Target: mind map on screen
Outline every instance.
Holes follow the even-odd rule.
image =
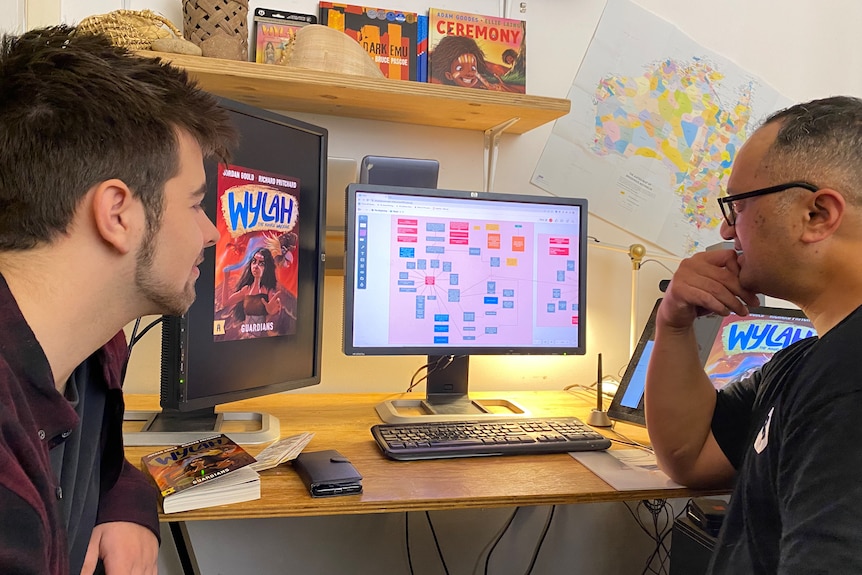
[[[389,299],[388,344],[410,346],[448,345],[493,347],[526,346],[560,342],[541,341],[540,328],[551,328],[543,334],[552,338],[578,327],[577,285],[578,281],[577,241],[571,225],[559,233],[542,233],[534,223],[463,217],[448,218],[398,215],[377,230],[367,216],[359,216],[359,252],[376,233],[387,233],[389,246],[388,293]],[[364,273],[375,273],[360,265],[357,288],[363,289]],[[370,258],[367,265],[380,265]]]

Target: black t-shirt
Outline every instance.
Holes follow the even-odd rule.
[[[80,425],[70,434],[66,440],[53,448],[50,453],[52,467],[59,477],[63,497],[59,500],[68,533],[70,561],[70,573],[80,573],[96,520],[100,493],[100,437],[105,407],[105,390],[100,386],[91,384],[91,370],[100,375],[100,365],[92,356],[75,370],[67,383],[66,396],[80,418]]]
[[[862,418],[862,307],[820,338],[805,339],[779,352],[753,377],[733,383],[719,392],[711,430],[722,449],[737,471],[737,481],[710,571],[714,574],[829,573],[862,573],[862,516],[857,509],[862,496],[862,448],[857,437]]]

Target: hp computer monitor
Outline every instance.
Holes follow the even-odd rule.
[[[489,416],[498,417],[507,413],[487,408],[495,400],[474,401],[468,396],[468,360],[470,355],[561,355],[585,353],[587,203],[585,199],[357,184],[349,185],[347,194],[343,351],[348,355],[428,355],[426,397],[418,406],[422,414],[401,415],[398,409],[410,403],[388,402],[378,407],[378,412],[385,421],[448,419]],[[501,403],[516,415],[525,413],[521,407],[501,399]]]
[[[127,444],[176,444],[218,431],[223,419],[239,418],[240,414],[215,413],[218,404],[319,384],[321,373],[321,349],[325,186],[326,182],[327,133],[325,129],[233,101],[220,98],[241,136],[230,163],[206,162],[207,193],[203,207],[219,229],[220,239],[215,247],[206,250],[196,287],[197,298],[184,317],[166,316],[162,325],[160,413],[151,415],[142,432],[125,434]],[[233,434],[234,438],[247,443],[257,443],[278,437],[278,421],[262,413],[259,433]]]

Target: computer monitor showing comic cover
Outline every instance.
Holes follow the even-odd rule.
[[[813,326],[801,310],[761,306],[750,308],[748,316],[729,315],[721,316],[712,314],[698,317],[694,324],[694,328],[700,362],[714,387],[719,390],[733,381],[749,376],[772,357],[774,353],[795,342],[816,335]],[[656,315],[661,298],[655,304],[613,399],[608,410],[609,418],[645,426],[644,395],[647,370],[654,344]]]
[[[459,419],[508,415],[487,407],[489,400],[475,401],[468,397],[468,360],[471,355],[560,355],[585,353],[587,203],[584,199],[358,184],[347,186],[344,329],[343,351],[348,355],[428,355],[426,398],[420,405],[424,415],[402,415],[404,403],[387,402],[377,408],[384,421]],[[523,409],[504,399],[499,402],[516,415],[523,414]]]
[[[321,351],[324,221],[327,145],[326,129],[232,101],[219,99],[239,131],[241,139],[229,165],[211,161],[206,163],[207,191],[204,207],[221,235],[216,247],[207,249],[196,286],[197,299],[183,317],[165,316],[162,331],[160,413],[153,415],[142,433],[126,434],[128,444],[168,444],[189,441],[220,430],[225,420],[248,414],[215,414],[215,406],[229,402],[319,384],[321,372]],[[259,432],[231,436],[239,442],[258,443],[278,436],[278,421],[261,413]]]
[[[709,344],[703,345],[700,351],[705,371],[716,389],[721,389],[733,381],[750,376],[753,372],[770,359],[775,352],[799,340],[816,336],[815,328],[801,310],[763,307],[751,309],[749,315],[742,317],[732,314],[725,317],[711,316],[712,338],[708,335],[704,338]]]

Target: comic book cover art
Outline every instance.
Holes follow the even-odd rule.
[[[142,457],[142,466],[155,483],[162,498],[208,482],[251,464],[255,462],[255,458],[225,435],[221,434],[158,451]]]
[[[704,369],[717,390],[736,380],[747,377],[772,357],[774,353],[801,339],[817,335],[807,318],[777,317],[755,314],[744,316],[731,315],[722,319],[718,334],[708,355]]]
[[[425,81],[419,77],[418,60],[418,13],[357,5],[325,2],[319,2],[319,18],[320,24],[340,30],[358,42],[372,58],[386,77],[391,79]]]
[[[288,48],[295,39],[296,33],[301,27],[317,23],[317,17],[313,15],[280,11],[262,8],[256,8],[254,15],[254,61],[258,63],[282,65],[287,65]]]
[[[298,285],[299,199],[300,184],[299,179],[238,166],[220,164],[218,179],[218,205],[216,224],[221,236],[216,246],[215,295],[213,335],[215,341],[230,341],[253,338],[290,335],[295,333]]]
[[[520,20],[430,8],[428,19],[428,82],[462,87],[518,93],[526,93],[526,23]]]

